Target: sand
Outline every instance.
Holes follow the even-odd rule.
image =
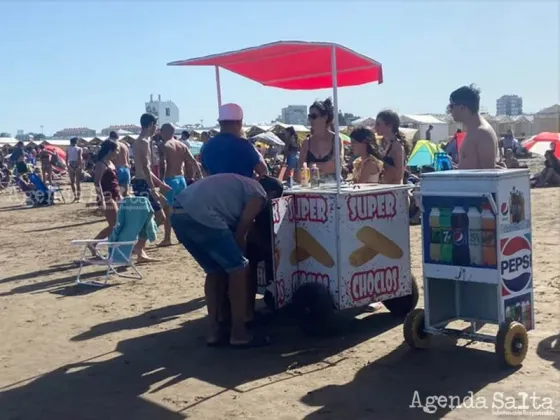
[[[387,312],[341,314],[341,332],[336,337],[319,339],[306,338],[286,315],[277,316],[270,321],[273,346],[251,350],[209,349],[204,345],[205,311],[201,271],[185,250],[178,245],[163,249],[149,248],[149,254],[166,261],[142,266],[143,281],[111,280],[108,288],[74,287],[78,249],[70,246],[71,239],[93,237],[104,225],[104,220],[82,204],[58,204],[49,208],[23,210],[17,207],[22,197],[0,194],[0,314],[0,419],[106,420],[239,419],[419,419],[423,418],[478,419],[492,418],[492,399],[517,397],[517,409],[522,403],[518,392],[536,393],[538,409],[546,397],[555,399],[555,419],[559,419],[560,353],[552,348],[559,338],[560,322],[559,207],[560,189],[534,190],[532,196],[536,330],[530,332],[530,349],[523,366],[517,370],[503,370],[498,367],[493,345],[439,337],[427,351],[412,351],[403,343],[402,320],[396,320]],[[474,393],[478,409],[439,407],[432,415],[411,407],[416,390],[423,404],[428,396],[438,395],[464,397]],[[411,227],[412,271],[421,280],[420,227]],[[507,418],[528,418],[525,412]]]

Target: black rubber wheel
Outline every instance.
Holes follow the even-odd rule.
[[[412,274],[411,279],[412,283],[412,287],[411,294],[404,296],[386,300],[382,302],[387,309],[391,312],[391,314],[397,317],[404,317],[408,315],[411,311],[415,309],[418,303],[419,295],[418,286],[415,278]]]
[[[303,285],[295,291],[292,302],[298,322],[303,331],[307,335],[314,336],[327,335],[331,330],[333,325],[334,307],[332,299],[329,292],[324,286],[314,283],[309,283]]]
[[[265,304],[267,308],[270,312],[275,312],[276,310],[276,304],[274,296],[271,291],[267,290],[264,294],[263,299]]]
[[[424,326],[425,314],[424,309],[415,309],[409,313],[406,318],[403,327],[403,333],[405,341],[412,349],[425,349],[429,347],[430,341],[430,335],[424,331]]]

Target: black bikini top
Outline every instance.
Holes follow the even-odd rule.
[[[306,159],[307,164],[314,163],[324,163],[328,162],[332,159],[334,155],[335,137],[333,134],[332,146],[331,150],[328,154],[321,158],[317,158],[311,151],[310,145],[311,139],[310,137],[309,142],[308,149]]]

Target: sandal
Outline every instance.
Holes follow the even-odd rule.
[[[270,337],[261,335],[254,335],[250,340],[246,342],[242,342],[238,343],[229,341],[232,348],[242,349],[253,348],[263,347],[267,346],[271,344]]]

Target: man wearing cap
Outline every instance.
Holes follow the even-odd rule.
[[[233,173],[252,178],[255,174],[260,177],[268,173],[267,167],[262,157],[251,143],[241,137],[243,120],[243,109],[237,104],[229,103],[221,106],[219,110],[219,116],[218,121],[220,125],[220,133],[209,140],[203,147],[201,151],[201,162],[204,171],[209,175],[224,173]]]

